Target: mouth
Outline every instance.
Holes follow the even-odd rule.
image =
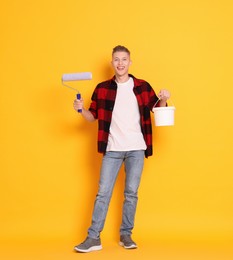
[[[118,71],[122,71],[126,68],[124,66],[120,66],[118,67],[117,68]]]

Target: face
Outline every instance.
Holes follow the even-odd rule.
[[[120,76],[121,77],[127,75],[128,75],[129,66],[130,66],[132,62],[131,63],[130,57],[128,53],[123,51],[123,52],[118,51],[120,52],[115,52],[112,57],[112,62],[111,62],[116,76]]]

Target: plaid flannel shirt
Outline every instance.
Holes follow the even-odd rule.
[[[98,152],[105,153],[107,146],[112,114],[114,107],[117,90],[117,84],[115,81],[115,76],[111,79],[98,84],[95,89],[92,96],[89,110],[93,115],[95,119],[98,119]],[[139,108],[141,129],[147,148],[145,152],[145,157],[151,156],[153,152],[152,145],[152,129],[150,113],[155,103],[157,102],[158,98],[149,83],[143,80],[135,78],[133,75],[128,75],[134,79],[134,86],[133,90],[137,100]]]

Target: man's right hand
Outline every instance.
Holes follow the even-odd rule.
[[[82,111],[83,107],[83,103],[84,103],[82,98],[80,99],[75,99],[73,105],[74,109],[77,111],[81,109]]]

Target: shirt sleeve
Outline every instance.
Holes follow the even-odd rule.
[[[150,98],[149,107],[151,111],[152,111],[152,110],[154,106],[158,106],[158,103],[159,99],[156,94],[152,87],[149,85],[149,92]]]
[[[97,102],[97,88],[96,88],[93,93],[91,99],[91,103],[89,109],[89,110],[90,111],[96,120],[98,117]]]

